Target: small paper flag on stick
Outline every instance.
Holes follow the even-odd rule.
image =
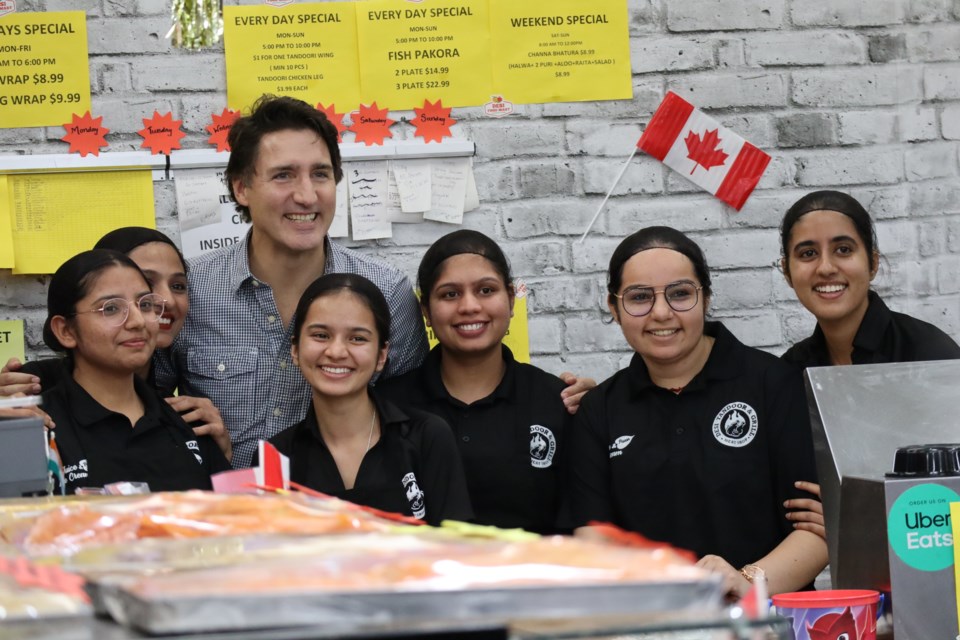
[[[771,159],[769,155],[748,142],[674,93],[669,92],[654,114],[638,142],[638,147],[739,211],[756,186]]]

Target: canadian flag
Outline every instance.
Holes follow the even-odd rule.
[[[673,92],[669,92],[654,114],[637,144],[639,148],[649,154],[739,211],[756,186],[770,160],[770,156],[730,130],[724,127]]]

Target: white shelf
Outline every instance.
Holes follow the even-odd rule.
[[[169,179],[174,171],[202,168],[224,168],[229,158],[229,152],[218,152],[214,149],[174,150],[169,156],[153,155],[145,151],[129,152],[103,152],[99,156],[89,155],[85,157],[74,154],[0,155],[0,174],[23,173],[72,172],[88,172],[149,169],[154,171],[154,180]],[[475,155],[475,144],[470,140],[452,139],[437,143],[426,143],[420,140],[388,142],[382,145],[367,146],[363,144],[351,143],[340,143],[342,161],[408,159],[455,157],[467,157]]]

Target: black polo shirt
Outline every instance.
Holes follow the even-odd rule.
[[[960,348],[954,340],[936,326],[904,314],[891,311],[875,291],[868,291],[868,307],[853,342],[852,364],[871,364],[956,359],[960,358]],[[832,365],[824,334],[818,324],[811,336],[793,346],[782,356],[784,360],[805,367]]]
[[[449,427],[436,416],[414,409],[402,410],[392,403],[371,392],[380,418],[381,437],[363,457],[353,489],[345,489],[339,470],[320,433],[312,403],[304,420],[272,437],[269,441],[283,454],[290,458],[290,479],[320,492],[359,504],[419,518],[435,525],[446,519],[466,521],[473,517],[461,463]]]
[[[399,405],[416,407],[440,416],[452,427],[465,469],[471,500],[478,523],[506,528],[521,528],[541,533],[557,532],[556,520],[561,497],[563,437],[571,418],[559,395],[566,385],[558,378],[530,365],[516,362],[510,350],[502,346],[507,371],[497,388],[487,397],[468,405],[451,396],[443,384],[441,376],[441,348],[435,347],[420,367],[403,375],[378,382],[376,389]]]
[[[43,393],[43,408],[56,422],[55,437],[64,469],[66,491],[73,494],[78,487],[98,487],[118,481],[146,482],[152,491],[170,491],[194,489],[211,489],[210,475],[232,468],[212,439],[207,436],[197,437],[186,423],[146,382],[134,376],[135,389],[144,405],[145,413],[132,428],[127,417],[104,407],[94,399],[69,375],[64,375],[56,386]]]
[[[706,364],[679,395],[654,385],[641,356],[635,355],[629,367],[615,374],[586,395],[564,444],[571,450],[568,516],[573,527],[592,521],[609,522],[702,555],[717,554],[736,567],[761,559],[793,531],[782,502],[801,493],[792,486],[796,480],[816,480],[814,456],[800,371],[769,354],[742,344],[722,324],[708,321],[705,332],[716,339]]]

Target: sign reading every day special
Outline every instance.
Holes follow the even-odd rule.
[[[375,0],[357,4],[357,22],[361,59],[361,80],[364,102],[374,101],[391,109],[409,109],[422,106],[424,98],[438,96],[449,105],[473,105],[485,103],[491,95],[489,10],[489,0],[437,0],[420,4],[398,2],[391,0]]]
[[[86,23],[85,13],[80,11],[37,13],[13,13],[0,17],[0,121],[4,127],[25,127],[58,126],[71,120],[73,113],[82,114],[91,109]]]
[[[371,0],[363,2],[302,3],[280,7],[262,6],[225,7],[225,49],[229,106],[236,109],[248,108],[262,93],[290,94],[312,104],[336,105],[338,112],[350,112],[363,104],[389,110],[406,110],[440,100],[446,108],[482,105],[498,94],[515,103],[628,99],[632,94],[626,0],[523,0]]]
[[[353,3],[342,2],[296,4],[278,7],[260,5],[224,7],[224,42],[229,106],[234,109],[247,109],[264,93],[294,96],[312,104],[318,101],[328,104],[334,102],[338,108],[355,107],[360,101],[356,15]]]

